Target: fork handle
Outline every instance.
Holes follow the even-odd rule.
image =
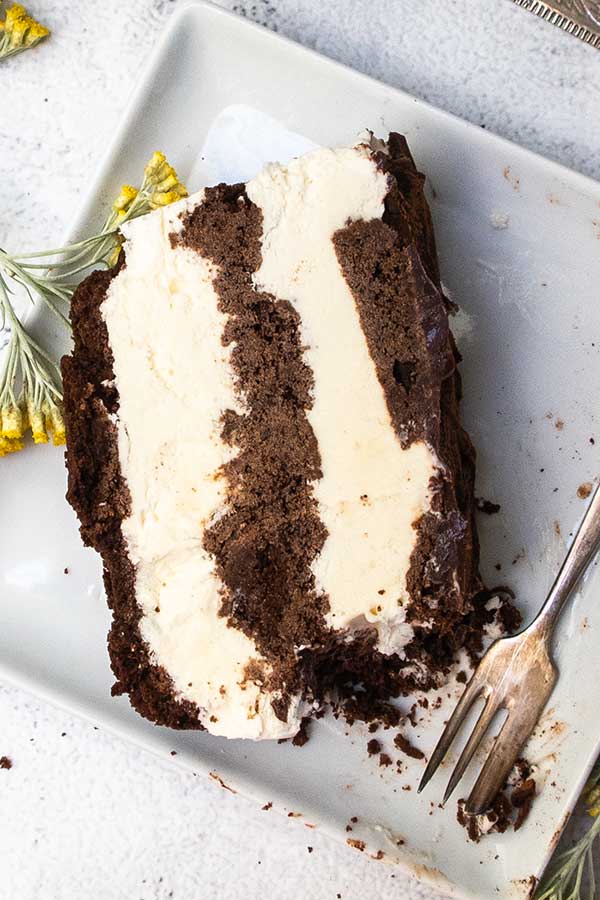
[[[577,584],[600,547],[600,485],[598,483],[580,526],[552,587],[538,615],[530,627],[539,631],[548,642],[551,638],[556,624],[562,610]]]

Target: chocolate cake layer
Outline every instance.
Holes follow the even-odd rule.
[[[114,618],[109,644],[117,692],[127,692],[142,715],[173,727],[201,727],[232,737],[286,737],[331,691],[360,681],[373,705],[392,694],[436,683],[461,647],[477,648],[488,615],[479,575],[473,492],[474,450],[459,422],[460,381],[423,185],[403,138],[391,134],[389,143],[308,154],[285,167],[272,165],[246,185],[221,185],[136,221],[125,229],[124,260],[116,271],[91,275],[73,299],[74,352],[64,362],[70,500],[81,519],[83,538],[103,555],[107,594]]]

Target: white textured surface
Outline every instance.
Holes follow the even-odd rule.
[[[432,896],[428,891],[294,823],[260,811],[209,782],[182,772],[8,687],[0,690],[0,753],[13,757],[14,769],[0,772],[0,900],[88,900],[148,900],[171,897],[192,900],[285,896],[306,900],[377,898]],[[281,32],[589,174],[600,177],[596,124],[600,119],[600,54],[514,7],[508,0],[395,0],[303,0],[247,3],[248,17],[269,21]],[[53,0],[36,0],[31,9],[55,31],[51,42],[0,67],[0,244],[10,249],[37,247],[55,241],[68,222],[113,129],[142,60],[174,4],[163,0],[85,0],[69,5]]]

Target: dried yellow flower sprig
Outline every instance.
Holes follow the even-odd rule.
[[[551,865],[548,875],[544,878],[535,895],[534,900],[580,900],[584,897],[595,898],[595,880],[593,850],[596,839],[600,833],[600,763],[598,761],[582,794],[588,813],[594,820],[586,833],[572,847],[558,855]]]
[[[144,176],[140,189],[127,185],[122,186],[121,191],[113,206],[113,214],[109,218],[107,226],[120,224],[126,219],[130,219],[145,213],[150,210],[165,206],[187,196],[187,189],[180,181],[174,168],[168,162],[164,154],[159,151],[155,151],[144,169]]]
[[[145,167],[143,180],[139,190],[130,185],[123,185],[117,198],[113,204],[112,212],[106,222],[104,231],[114,233],[126,221],[140,216],[154,209],[168,205],[187,196],[187,189],[180,181],[174,167],[170,165],[163,152],[155,151]],[[115,263],[120,247],[120,241],[117,234],[116,244],[107,260],[109,266]]]
[[[9,298],[8,288],[4,279],[0,274],[0,313],[2,326],[9,324],[11,335],[7,350],[6,369],[0,387],[0,456],[22,449],[26,432],[30,429],[35,443],[47,443],[48,432],[52,432],[54,445],[65,443],[65,431],[61,408],[60,377],[58,367],[26,331],[16,316]],[[21,381],[20,396],[15,396],[15,382],[19,373]]]
[[[22,5],[14,4],[6,12],[4,19],[0,21],[0,60],[7,58],[30,48],[34,46],[49,35],[50,31],[30,16]]]
[[[38,296],[66,326],[70,327],[65,312],[80,275],[92,266],[115,264],[120,251],[120,228],[123,223],[187,196],[187,191],[163,153],[156,151],[144,169],[144,176],[139,189],[128,185],[123,186],[99,234],[66,247],[24,255],[13,256],[0,249],[0,331],[7,325],[10,330],[10,337],[0,378],[0,456],[22,449],[26,433],[30,430],[35,443],[46,443],[51,432],[55,446],[65,443],[65,431],[62,413],[62,391],[59,368],[49,355],[28,333],[16,315],[10,298],[9,281],[15,282],[23,288],[33,303]]]
[[[13,279],[22,285],[30,296],[36,292],[50,309],[68,325],[68,321],[62,311],[63,303],[69,301],[76,286],[78,276],[90,267],[102,264],[113,265],[120,246],[119,228],[126,222],[187,196],[187,191],[163,153],[156,150],[145,167],[143,180],[139,189],[128,185],[123,185],[99,234],[64,247],[23,255],[10,255],[0,249],[0,267]]]

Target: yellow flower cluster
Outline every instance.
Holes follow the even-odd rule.
[[[168,162],[164,154],[159,151],[155,151],[144,170],[144,179],[141,191],[147,195],[149,204],[152,209],[168,205],[188,195],[187,189],[180,181],[174,168]]]
[[[144,176],[139,189],[127,184],[121,186],[120,192],[112,206],[112,211],[105,228],[112,229],[120,226],[126,221],[145,214],[151,210],[168,205],[188,195],[187,189],[180,181],[174,168],[170,165],[162,152],[155,151],[144,169]],[[122,242],[121,236],[117,233],[114,237],[116,244],[106,259],[109,266],[115,265],[118,259]]]
[[[34,443],[47,443],[51,432],[54,446],[60,446],[65,444],[65,425],[61,408],[58,404],[50,400],[45,400],[40,406],[36,406],[31,400],[26,404],[17,405],[11,402],[6,403],[0,410],[0,457],[23,449],[25,435],[30,428]]]
[[[0,22],[0,58],[28,49],[34,46],[50,34],[49,30],[30,16],[22,5],[14,4],[7,10],[4,20]]]
[[[123,185],[117,198],[113,204],[113,209],[117,216],[117,220],[120,221],[125,218],[126,218],[133,202],[139,194],[138,190],[134,187],[130,185]]]
[[[174,168],[168,162],[164,154],[159,151],[155,151],[144,169],[144,176],[140,189],[128,184],[122,185],[118,196],[112,205],[113,217],[109,218],[107,225],[114,227],[114,215],[119,224],[127,219],[134,218],[145,213],[149,210],[168,205],[182,198],[187,196],[187,189],[180,181]]]
[[[0,412],[0,457],[16,451],[23,449],[24,444],[22,439],[23,433],[23,414],[21,409],[17,406],[13,404],[7,404]]]

